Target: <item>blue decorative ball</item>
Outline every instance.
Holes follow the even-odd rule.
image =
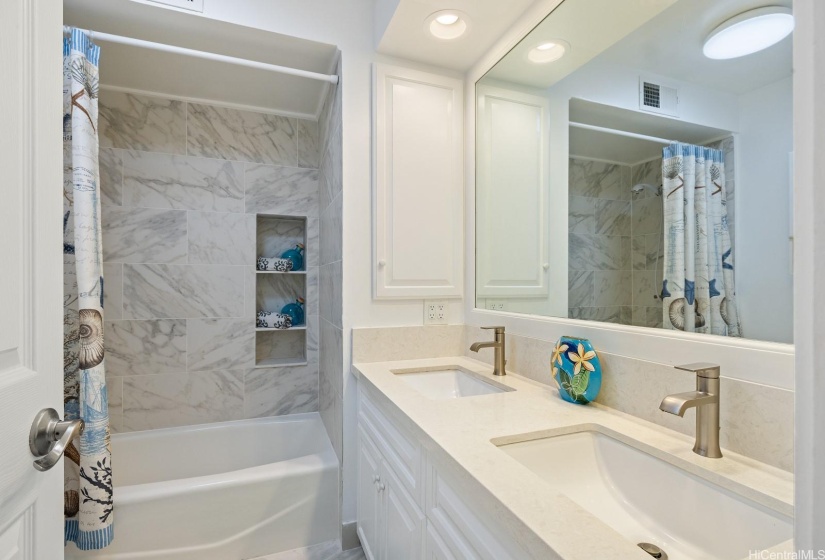
[[[602,376],[602,370],[598,356],[590,341],[586,339],[568,336],[562,336],[558,341],[553,351],[551,362],[553,376],[558,386],[561,397],[568,402],[579,404],[586,404],[596,399],[601,386]]]

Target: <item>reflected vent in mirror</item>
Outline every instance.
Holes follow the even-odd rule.
[[[648,80],[640,79],[640,110],[673,116],[678,116],[678,91],[674,88],[665,86]]]

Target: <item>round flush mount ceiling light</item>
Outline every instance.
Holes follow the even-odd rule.
[[[425,19],[425,29],[436,38],[444,40],[451,40],[459,38],[466,33],[469,27],[468,18],[462,12],[455,10],[442,10],[432,14]]]
[[[538,64],[543,64],[556,61],[563,57],[570,49],[570,45],[565,41],[557,39],[545,41],[532,48],[528,53],[528,59],[532,62]]]
[[[751,54],[767,48],[779,42],[791,33],[794,27],[794,20],[791,9],[785,7],[771,6],[748,11],[731,18],[720,25],[709,35],[704,44],[703,52],[706,57],[713,59],[731,59]]]

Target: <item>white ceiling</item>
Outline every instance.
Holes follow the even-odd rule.
[[[469,70],[517,20],[535,0],[376,0],[377,25],[376,50],[380,53],[463,72]],[[468,16],[470,27],[467,33],[461,38],[449,41],[436,39],[424,27],[425,19],[433,13],[445,9],[460,10]]]
[[[791,36],[763,51],[732,60],[712,60],[705,57],[702,51],[705,38],[720,24],[732,17],[748,10],[769,5],[791,6],[791,0],[649,0],[645,2],[619,2],[615,0],[566,0],[488,73],[489,78],[545,89],[593,59],[607,65],[617,65],[636,69],[643,73],[665,76],[717,90],[737,94],[748,92],[790,76],[792,64],[792,41]],[[526,60],[528,51],[538,44],[554,38],[563,39],[572,45],[570,52],[557,62],[538,66]]]
[[[488,73],[485,78],[520,84],[542,89],[550,87],[594,58],[633,32],[677,0],[648,0],[644,2],[625,2],[613,0],[567,0],[561,4],[535,28],[492,69]],[[538,65],[528,60],[528,52],[540,44],[560,38],[572,46],[561,59],[551,63]]]
[[[227,64],[100,41],[101,48],[101,84],[178,97],[206,100],[220,104],[249,107],[264,111],[315,117],[327,88],[323,82]],[[338,53],[335,46],[226,23],[195,15],[126,0],[64,0],[64,23],[72,26],[237,57],[329,74]]]
[[[740,94],[757,89],[791,75],[792,61],[792,35],[766,50],[743,57],[729,60],[710,60],[703,55],[702,48],[706,37],[720,24],[730,18],[750,9],[772,5],[791,7],[791,0],[680,0],[671,7],[605,52],[600,56],[599,61],[633,67],[649,73],[673,77],[683,81],[736,94]]]

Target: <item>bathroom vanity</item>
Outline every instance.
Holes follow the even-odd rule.
[[[692,438],[596,404],[581,406],[562,402],[555,389],[511,373],[494,378],[491,366],[463,357],[354,364],[353,372],[358,378],[358,534],[368,557],[374,560],[411,558],[502,559],[542,558],[642,560],[656,556],[637,546],[645,542],[664,551],[671,560],[746,559],[750,550],[791,550],[793,485],[791,474],[726,450],[723,459],[709,459],[692,453]]]

